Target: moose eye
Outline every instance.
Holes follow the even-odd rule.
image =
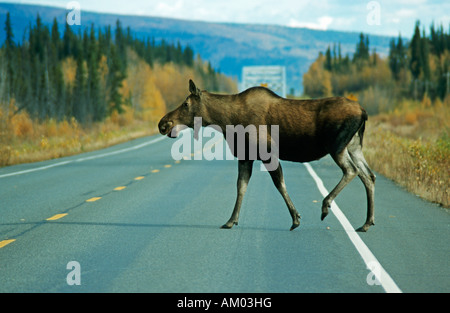
[[[183,107],[187,108],[188,107],[188,103],[186,102],[184,102],[183,105]]]

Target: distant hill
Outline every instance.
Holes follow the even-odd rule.
[[[353,53],[359,38],[359,32],[323,31],[304,28],[294,28],[271,25],[237,24],[229,23],[214,23],[182,20],[156,17],[107,14],[81,11],[81,26],[72,26],[76,32],[92,25],[96,27],[103,27],[110,24],[113,30],[118,18],[124,28],[129,26],[135,36],[142,38],[153,37],[157,42],[163,39],[169,42],[180,42],[183,46],[188,45],[205,60],[210,61],[213,67],[219,70],[223,73],[240,79],[243,65],[279,65],[286,66],[288,90],[294,88],[298,94],[301,89],[302,76],[316,58],[320,51],[324,52],[330,44],[341,42],[342,54]],[[50,25],[55,16],[63,33],[67,10],[53,7],[4,3],[0,3],[0,43],[4,43],[5,35],[3,28],[6,12],[10,12],[16,41],[22,41],[24,33],[28,26],[35,23],[37,13],[41,18],[43,23]],[[390,37],[370,35],[370,50],[374,49],[382,55],[387,55]]]

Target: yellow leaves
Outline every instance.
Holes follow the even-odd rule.
[[[9,126],[14,136],[23,138],[33,136],[34,133],[33,122],[26,111],[22,111],[17,114],[13,116],[12,117],[9,122]]]
[[[73,88],[73,87],[75,83],[76,74],[76,70],[77,66],[76,61],[71,55],[70,57],[68,57],[62,61],[62,66],[63,78],[65,83],[69,88]]]
[[[115,124],[121,127],[129,125],[133,123],[134,119],[134,109],[126,106],[124,106],[123,109],[124,110],[120,115],[115,109],[111,114],[109,120]]]
[[[429,107],[423,107],[419,101],[404,101],[394,113],[371,117],[366,128],[364,151],[367,160],[373,169],[402,185],[412,192],[432,201],[440,203],[447,207],[450,207],[450,178],[448,174],[450,170],[450,142],[448,133],[450,117],[450,110],[442,105],[437,106],[433,104]]]
[[[353,93],[349,93],[351,94],[346,95],[346,98],[353,101],[358,101],[358,99]]]
[[[104,88],[106,87],[106,81],[109,71],[109,69],[107,63],[107,58],[106,56],[102,54],[102,55],[99,62],[99,71],[98,71],[101,83],[100,85]]]
[[[48,138],[47,138],[43,136],[41,139],[40,143],[40,147],[43,149],[44,149],[48,148],[49,144]]]
[[[166,112],[166,104],[159,88],[155,85],[156,77],[163,81],[170,76],[174,79],[177,75],[177,74],[173,65],[168,64],[166,68],[167,72],[159,72],[160,65],[157,69],[152,70],[148,64],[137,56],[135,52],[128,50],[129,62],[127,72],[127,78],[124,83],[123,93],[124,97],[131,97],[131,104],[137,117],[145,121],[156,123]]]
[[[307,73],[304,74],[303,77],[304,93],[312,97],[324,97],[331,96],[333,91],[331,81],[331,73],[324,69],[324,57],[321,55],[310,67]]]
[[[155,64],[153,69],[154,83],[156,87],[161,93],[167,106],[168,110],[173,109],[181,104],[188,94],[188,83],[189,79],[194,79],[199,86],[205,86],[203,82],[199,81],[195,76],[192,68],[181,67],[172,63],[168,63],[164,65]]]

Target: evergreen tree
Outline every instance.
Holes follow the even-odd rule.
[[[354,62],[362,60],[363,61],[369,60],[369,38],[362,33],[361,32],[360,36],[360,40],[356,47],[356,51],[353,58]]]
[[[328,46],[328,47],[325,54],[325,59],[324,68],[329,71],[331,72],[332,70],[332,59],[330,46]]]
[[[110,69],[109,78],[109,115],[116,110],[119,114],[124,112],[122,105],[123,101],[122,97],[120,93],[120,89],[122,86],[122,82],[125,76],[122,72],[120,58],[119,60],[119,55],[117,51],[116,46],[111,46],[110,60],[110,64],[109,69]]]
[[[6,38],[4,44],[4,52],[6,64],[5,69],[6,73],[6,77],[3,77],[4,81],[4,99],[0,99],[5,101],[6,103],[10,103],[10,99],[14,97],[14,93],[16,77],[14,69],[16,65],[15,48],[14,37],[12,29],[11,21],[9,11],[6,15],[5,27],[4,27],[6,34]]]
[[[82,56],[82,54],[78,54],[76,61],[77,68],[76,69],[75,84],[74,89],[72,95],[72,112],[74,117],[81,123],[86,122],[87,118],[86,92],[87,88],[86,87],[86,73]]]
[[[388,58],[389,60],[389,64],[393,77],[398,81],[399,67],[397,56],[397,50],[396,46],[395,39],[391,39],[390,44],[389,54]]]
[[[425,91],[428,92],[431,74],[430,72],[429,55],[429,46],[428,39],[425,35],[425,31],[423,31],[423,34],[421,42],[421,48],[420,52],[421,56],[422,69],[423,77],[425,85]]]
[[[14,39],[13,40],[14,36],[12,29],[11,21],[9,12],[8,11],[6,15],[5,28],[6,37],[5,41],[5,45],[7,49],[15,46]]]
[[[62,57],[73,56],[75,53],[75,49],[76,43],[75,45],[76,38],[69,24],[65,22],[65,27],[63,36],[62,51]]]
[[[89,113],[92,117],[93,121],[100,121],[104,119],[106,115],[106,105],[104,100],[104,96],[101,90],[100,85],[99,63],[100,57],[100,53],[98,43],[95,36],[95,30],[93,24],[91,27],[89,39],[89,47],[87,60],[88,70],[88,83],[89,107]]]
[[[189,67],[192,67],[194,63],[194,53],[192,49],[188,46],[184,48],[183,55],[183,63]]]
[[[121,62],[117,63],[123,75],[126,71],[126,36],[124,35],[120,20],[118,19],[116,22],[115,37],[115,41],[117,57]]]
[[[399,80],[399,75],[402,69],[404,69],[406,65],[406,54],[401,35],[398,36],[397,43],[396,43],[394,38],[390,42],[390,47],[388,59],[390,68],[393,76],[395,80]]]
[[[415,27],[415,29],[413,37],[410,44],[411,53],[410,64],[410,70],[412,74],[414,79],[418,79],[422,69],[422,62],[421,41],[422,43],[421,36],[419,26],[420,25],[419,21],[417,21]]]

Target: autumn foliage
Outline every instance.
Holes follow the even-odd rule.
[[[141,136],[155,133],[157,122],[168,110],[181,103],[188,93],[188,79],[195,79],[200,86],[216,92],[236,92],[236,82],[214,70],[209,63],[195,57],[191,48],[163,41],[159,43],[149,39],[141,40],[133,37],[130,29],[123,29],[118,20],[113,31],[110,26],[104,29],[87,28],[77,34],[66,23],[63,35],[59,33],[56,18],[51,28],[42,23],[39,16],[22,43],[18,44],[12,39],[11,22],[7,14],[5,29],[8,35],[0,51],[0,166],[59,157],[99,148]]]
[[[329,47],[325,53],[321,53],[304,76],[304,92],[311,97],[324,97],[334,95],[346,96],[359,101],[370,115],[364,141],[365,156],[372,167],[378,172],[400,184],[410,191],[428,200],[436,202],[446,207],[450,207],[450,57],[450,34],[445,33],[442,26],[436,29],[433,24],[430,28],[430,33],[427,37],[424,29],[421,33],[418,22],[415,27],[414,35],[409,44],[405,44],[401,37],[391,40],[389,57],[382,58],[375,52],[370,53],[368,36],[361,35],[352,59],[348,54],[344,58],[338,53],[332,53]]]

